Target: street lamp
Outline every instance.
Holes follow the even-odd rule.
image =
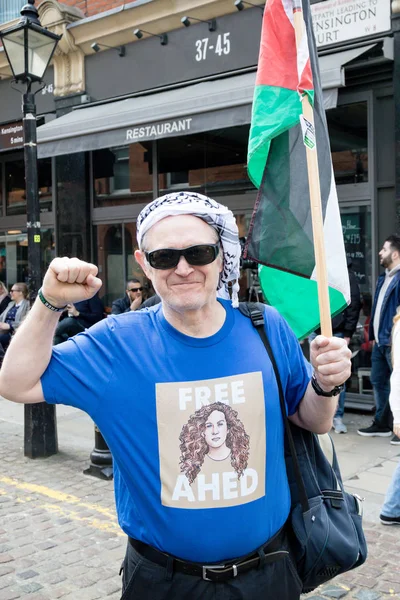
[[[28,255],[29,282],[31,303],[35,300],[41,281],[40,209],[38,188],[36,116],[35,94],[32,90],[32,83],[40,84],[57,45],[61,37],[42,27],[38,17],[38,12],[34,4],[35,0],[30,0],[22,9],[19,23],[0,32],[0,38],[15,81],[26,86],[22,105],[23,117],[25,179],[27,211]],[[51,456],[57,452],[57,436],[54,405],[41,404],[25,405],[25,439],[24,450],[25,456],[32,458]]]

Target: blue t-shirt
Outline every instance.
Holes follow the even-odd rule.
[[[259,547],[278,531],[287,519],[290,501],[283,451],[283,426],[276,380],[265,348],[250,320],[225,301],[221,301],[226,311],[226,318],[222,327],[215,335],[205,338],[190,337],[179,332],[166,321],[161,306],[111,317],[54,348],[51,361],[41,380],[46,401],[71,405],[86,411],[99,427],[113,455],[116,504],[120,526],[130,536],[183,559],[204,563],[239,557]],[[311,370],[293,333],[274,308],[265,307],[267,332],[276,358],[286,396],[288,415],[295,412],[310,380]]]

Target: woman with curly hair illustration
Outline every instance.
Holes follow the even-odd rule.
[[[238,413],[227,405],[220,402],[203,407],[194,413],[183,427],[179,438],[181,454],[180,461],[180,469],[186,476],[190,484],[193,483],[201,469],[206,455],[211,459],[217,461],[225,460],[230,457],[230,461],[239,478],[247,467],[250,439],[238,417]]]

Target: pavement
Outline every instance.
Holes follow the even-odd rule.
[[[24,407],[0,398],[0,600],[16,600],[22,598],[29,600],[76,600],[119,600],[121,584],[118,573],[125,552],[126,536],[120,531],[116,520],[112,482],[100,480],[83,474],[83,470],[89,465],[89,456],[94,444],[93,424],[89,417],[80,411],[67,407],[57,407],[59,453],[51,458],[31,460],[23,456],[23,429]],[[346,488],[365,498],[364,527],[369,546],[369,556],[364,566],[336,578],[312,593],[304,596],[304,600],[324,600],[338,598],[361,600],[400,599],[400,526],[381,526],[378,518],[387,487],[400,455],[400,446],[389,445],[390,438],[363,438],[356,434],[357,427],[369,425],[372,417],[355,413],[346,413],[345,418],[349,431],[346,435],[332,434],[338,455]]]

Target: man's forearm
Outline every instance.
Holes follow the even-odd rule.
[[[51,358],[53,337],[58,323],[60,313],[53,312],[44,306],[41,301],[37,299],[28,315],[15,334],[6,353],[0,373],[0,395],[16,402],[37,402],[42,401],[40,379],[47,367]]]
[[[320,396],[316,394],[310,382],[303,398],[299,405],[298,411],[294,415],[290,417],[290,420],[299,426],[319,434],[326,433],[331,429],[332,423],[332,419],[336,410],[339,396],[329,397]]]

